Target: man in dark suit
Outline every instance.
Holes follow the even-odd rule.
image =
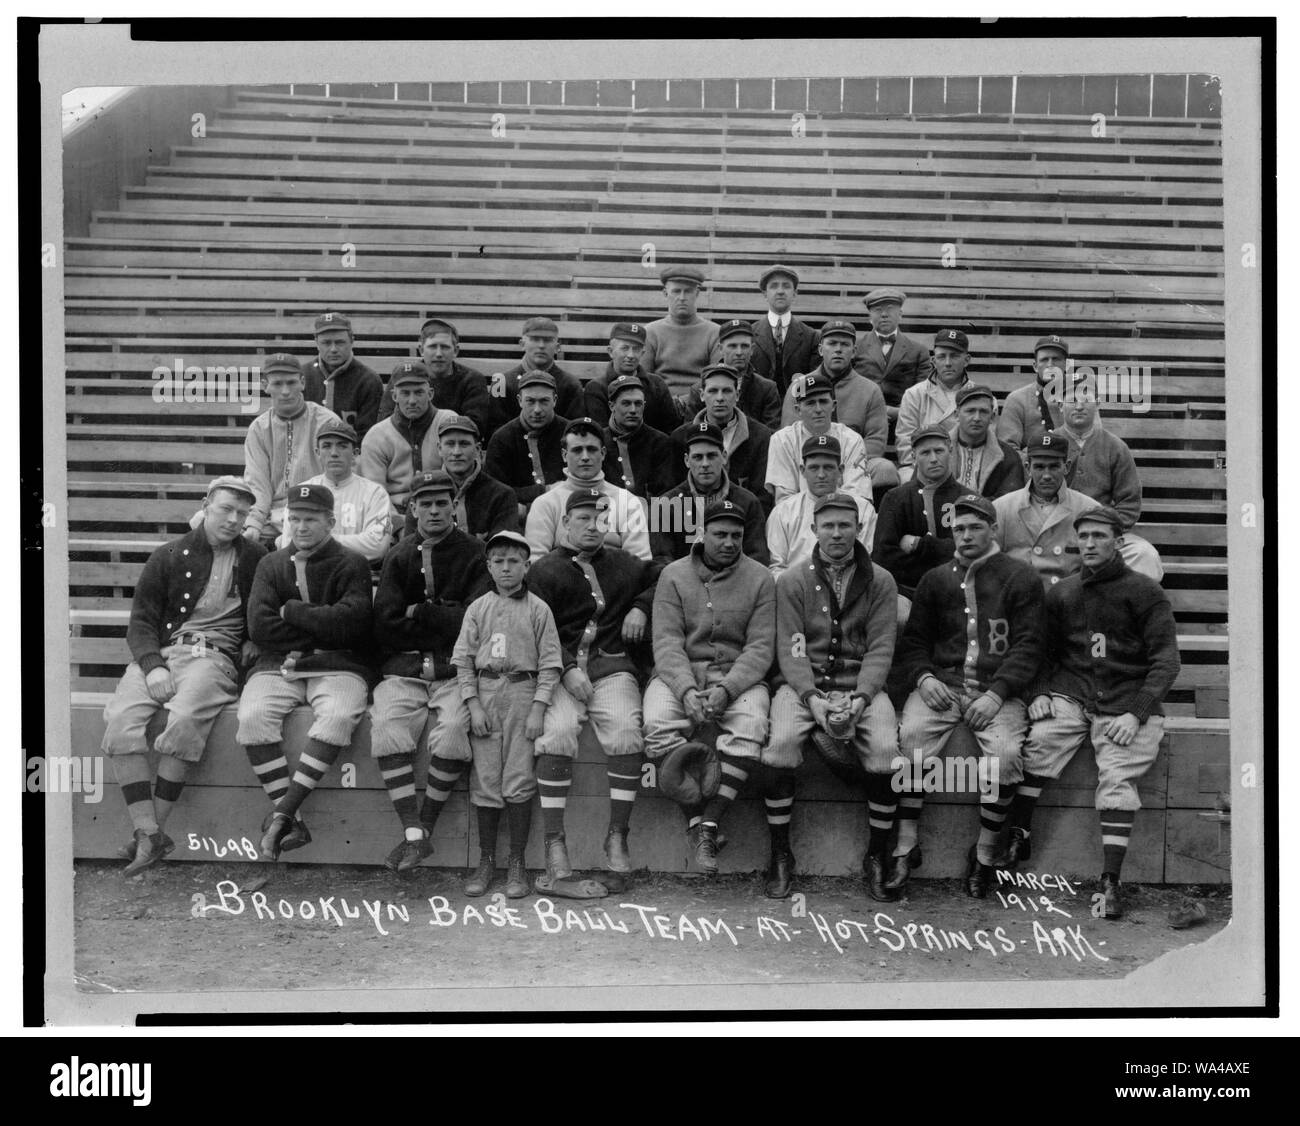
[[[750,365],[751,371],[776,383],[779,395],[783,397],[792,379],[797,375],[813,370],[818,361],[819,333],[792,315],[790,310],[797,294],[799,279],[792,267],[773,265],[764,270],[760,278],[759,287],[768,305],[767,316],[753,322],[754,344]]]
[[[853,364],[854,370],[878,382],[884,395],[891,424],[896,420],[902,395],[907,388],[930,377],[933,367],[928,347],[898,331],[906,295],[901,289],[881,288],[869,292],[864,299],[872,325],[872,331],[863,334],[855,349]]]

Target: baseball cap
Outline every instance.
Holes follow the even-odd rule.
[[[644,382],[635,374],[616,377],[607,387],[607,401],[612,405],[621,393],[630,390],[644,390]]]
[[[401,384],[414,383],[431,384],[431,375],[423,362],[418,360],[403,360],[394,367],[389,380],[389,386],[394,388]]]
[[[606,510],[610,507],[609,498],[598,488],[579,488],[572,491],[566,501],[565,506],[566,514],[577,508],[586,507],[595,508],[599,510]]]
[[[458,342],[458,332],[456,328],[451,322],[441,318],[429,318],[422,323],[420,331],[420,340],[423,341],[427,336],[442,333],[450,334],[454,341]]]
[[[553,374],[537,369],[531,369],[519,375],[518,388],[521,392],[525,387],[535,385],[544,386],[552,391],[556,390],[556,382]]]
[[[744,517],[741,508],[730,500],[721,500],[712,502],[705,510],[702,523],[705,527],[712,522],[725,519],[735,521],[743,525]]]
[[[522,331],[522,335],[553,336],[559,336],[558,327],[551,318],[543,316],[534,316],[525,321]]]
[[[464,415],[456,415],[451,417],[445,417],[438,423],[437,432],[439,437],[447,433],[456,432],[470,433],[477,441],[480,437],[480,432],[474,420]]]
[[[332,513],[334,509],[334,498],[332,492],[322,484],[301,483],[288,490],[287,509],[312,509]]]
[[[674,280],[687,281],[699,286],[704,284],[705,280],[704,272],[693,266],[669,266],[660,271],[660,281],[665,285]]]
[[[955,397],[956,406],[960,407],[969,400],[982,397],[989,399],[996,407],[996,398],[992,390],[987,386],[976,384],[966,384],[957,391]]]
[[[208,487],[206,496],[210,497],[217,490],[224,489],[236,492],[247,497],[255,503],[256,496],[252,488],[243,477],[235,475],[222,475],[211,481]]]
[[[442,492],[455,493],[455,487],[450,475],[440,469],[431,471],[423,471],[414,478],[413,486],[409,497],[413,501],[418,497],[425,494]]]
[[[857,337],[857,329],[850,321],[838,319],[826,323],[821,330],[821,335],[823,339],[829,336],[847,336],[855,341]]]
[[[1037,441],[1025,447],[1025,454],[1027,459],[1036,456],[1049,456],[1058,457],[1063,460],[1068,460],[1070,449],[1068,440],[1063,436],[1053,431],[1048,431]]]
[[[834,456],[838,461],[842,455],[841,443],[833,435],[828,435],[811,436],[804,441],[801,450],[801,460],[806,460],[811,454],[821,454]]]
[[[934,347],[946,347],[958,350],[964,353],[969,352],[969,345],[967,335],[960,330],[948,328],[937,331],[934,338]]]
[[[611,341],[618,339],[626,340],[637,343],[645,344],[647,340],[646,328],[642,325],[629,322],[617,322],[611,329],[609,339]]]
[[[952,504],[954,513],[965,511],[977,514],[986,520],[991,524],[996,523],[996,513],[993,503],[986,498],[973,493],[963,495]]]
[[[734,319],[724,322],[719,329],[719,342],[732,336],[741,334],[753,336],[754,330],[751,322],[740,319]]]
[[[725,451],[725,441],[721,429],[711,422],[700,422],[694,424],[690,427],[685,440],[687,446],[696,442],[708,442]]]
[[[352,325],[350,319],[343,314],[335,312],[325,312],[316,317],[314,324],[314,334],[318,335],[323,332],[335,330],[343,330],[352,333]]]
[[[1111,506],[1098,505],[1079,514],[1073,522],[1073,527],[1077,530],[1080,524],[1084,522],[1104,523],[1110,525],[1119,532],[1123,532],[1123,523],[1121,517]]]
[[[1039,350],[1045,348],[1052,348],[1060,351],[1064,356],[1068,357],[1069,353],[1069,347],[1067,342],[1061,335],[1053,334],[1039,338],[1035,344],[1034,349],[1035,356]]]
[[[858,502],[854,498],[843,492],[835,492],[816,499],[813,508],[814,516],[825,509],[832,508],[846,509],[857,515],[859,514]]]
[[[724,363],[715,363],[706,366],[700,373],[701,386],[712,376],[722,375],[731,379],[739,386],[740,374],[736,368]]]
[[[361,444],[354,428],[346,422],[338,421],[323,426],[317,430],[315,439],[318,444],[323,437],[341,437],[348,441],[355,447]]]
[[[502,544],[509,544],[523,549],[526,553],[531,554],[531,546],[524,536],[514,531],[500,530],[491,535],[485,543],[485,552],[490,552],[493,547]]]
[[[833,393],[832,385],[829,377],[823,372],[819,370],[797,377],[792,381],[792,393],[796,399],[804,399],[812,395],[823,393]]]
[[[263,378],[275,373],[290,373],[302,376],[302,369],[299,360],[291,354],[278,352],[266,355],[260,364]]]
[[[951,435],[947,428],[942,425],[936,424],[916,429],[911,436],[913,449],[917,448],[922,441],[937,439],[947,444],[951,444]]]

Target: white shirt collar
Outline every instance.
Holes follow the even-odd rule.
[[[779,324],[788,330],[792,314],[788,311],[780,315],[769,309],[767,315],[768,322],[770,327],[775,328]]]

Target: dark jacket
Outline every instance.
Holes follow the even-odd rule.
[[[527,505],[543,493],[549,485],[564,478],[565,470],[561,442],[568,420],[557,414],[539,433],[537,442],[545,483],[536,483],[528,445],[526,429],[518,416],[497,430],[488,443],[483,469],[492,477],[513,489],[519,503]]]
[[[768,428],[746,417],[748,436],[728,457],[727,474],[732,483],[753,493],[763,505],[765,514],[770,512],[774,499],[766,487],[768,446],[772,433]],[[701,414],[679,427],[671,434],[674,450],[672,459],[674,478],[678,483],[688,475],[684,460],[695,423],[701,419]]]
[[[889,354],[886,358],[875,333],[869,330],[859,338],[854,354],[853,367],[860,373],[876,381],[880,386],[888,406],[897,408],[907,388],[930,377],[934,370],[929,350],[924,345],[900,331]]]
[[[623,620],[632,609],[640,609],[650,618],[661,564],[648,562],[621,549],[602,545],[591,556],[590,565],[601,590],[602,605],[598,608],[593,589],[578,560],[578,552],[568,546],[557,547],[533,563],[528,574],[528,588],[551,607],[563,652],[563,672],[580,665],[580,652],[591,682],[620,671],[640,676],[639,666],[622,639]],[[593,620],[597,626],[593,637],[588,638],[586,631]]]
[[[992,691],[1004,701],[1013,696],[1024,697],[1039,671],[1043,649],[1043,587],[1034,569],[997,550],[968,567],[955,560],[934,568],[923,577],[915,590],[910,615],[897,646],[896,662],[907,685],[914,689],[923,673],[932,673],[949,687],[979,692]],[[968,611],[974,602],[974,624]]]
[[[489,421],[489,429],[481,434],[482,440],[486,443],[494,431],[519,415],[518,392],[518,379],[527,369],[522,362],[501,373],[493,373],[488,379],[488,390],[492,409]],[[546,370],[556,381],[556,414],[567,419],[585,417],[585,394],[582,381],[556,363]]]
[[[673,444],[668,436],[648,425],[642,425],[627,441],[627,451],[633,482],[632,488],[627,485],[627,467],[623,463],[619,439],[609,427],[605,428],[604,435],[606,451],[604,463],[605,479],[612,484],[625,488],[640,497],[653,497],[672,486],[679,476],[672,470]]]
[[[1162,702],[1180,674],[1180,662],[1176,624],[1169,599],[1157,582],[1128,568],[1119,555],[1095,571],[1081,570],[1048,589],[1045,602],[1046,659],[1028,696],[1057,693],[1076,699],[1087,711],[1104,715],[1133,714],[1141,722],[1163,713]]]
[[[134,660],[145,674],[166,664],[160,651],[169,645],[172,635],[185,627],[187,616],[200,599],[210,577],[213,558],[203,527],[199,526],[184,536],[155,548],[146,563],[135,588],[126,639]],[[234,573],[246,619],[256,570],[267,549],[259,543],[241,536],[232,543],[236,554]]]
[[[955,552],[955,541],[951,533],[953,502],[967,492],[950,476],[935,488],[931,504],[934,532],[926,517],[925,486],[915,479],[890,489],[881,502],[873,544],[873,560],[894,575],[900,593],[910,598],[923,575],[936,566],[952,560]],[[914,552],[904,552],[899,544],[905,535],[921,536],[921,541]]]
[[[681,422],[680,414],[668,384],[662,376],[639,369],[636,373],[643,384],[646,397],[644,423],[666,434],[670,434]],[[588,380],[584,388],[585,414],[603,427],[609,424],[608,386],[616,377],[611,363],[601,375]]]
[[[455,526],[481,542],[499,531],[521,531],[517,500],[514,490],[493,478],[480,468],[453,498]],[[408,505],[402,533],[403,538],[416,534],[418,526],[413,506]]]
[[[384,676],[420,677],[424,652],[433,655],[435,679],[451,678],[457,675],[449,660],[468,604],[492,588],[482,543],[454,527],[432,550],[431,563],[434,576],[434,598],[428,598],[419,537],[405,538],[386,555],[373,607],[375,637],[379,645]],[[408,618],[407,607],[417,607]]]
[[[386,394],[383,382],[377,373],[354,357],[327,382],[318,358],[304,368],[305,389],[303,394],[307,400],[324,405],[356,430],[358,439],[363,438],[366,431],[378,421],[383,401],[387,398],[390,414],[393,404],[391,397]],[[332,387],[332,394],[327,395],[327,389]]]
[[[370,680],[373,675],[365,660],[371,641],[371,573],[366,557],[337,543],[331,536],[308,557],[306,572],[310,602],[302,601],[293,560],[296,550],[292,545],[267,554],[258,565],[250,595],[248,615],[250,637],[262,651],[250,675],[278,671],[291,651],[302,653],[295,664],[296,671],[321,673],[349,671]]]
[[[692,495],[688,480],[650,500],[649,526],[652,557],[658,563],[666,564],[687,556],[696,540],[698,530],[702,527],[704,498]],[[766,513],[761,501],[748,490],[732,484],[727,489],[723,498],[740,507],[744,522],[743,553],[766,566],[771,565],[766,536]]]
[[[750,362],[750,370],[774,381],[778,397],[778,408],[794,376],[813,370],[820,362],[818,349],[821,333],[792,315],[783,343],[781,355],[777,356],[772,330],[766,315],[753,322],[754,344]]]
[[[479,429],[481,435],[486,436],[492,417],[492,408],[486,376],[481,372],[458,362],[453,362],[452,374],[446,378],[435,378],[432,382],[432,405],[438,409],[448,409],[472,419]],[[390,388],[386,386],[379,416],[381,420],[392,414],[395,407]]]
[[[752,368],[742,378],[737,399],[737,407],[752,420],[761,423],[771,431],[781,427],[782,397],[774,381],[760,374],[755,373]],[[691,388],[685,402],[685,413],[687,418],[694,417],[705,407],[698,385]]]

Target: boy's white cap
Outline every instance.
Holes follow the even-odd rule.
[[[523,548],[527,553],[531,553],[531,546],[524,536],[514,531],[502,530],[493,534],[486,542],[485,551],[489,551],[499,543],[505,542]]]

